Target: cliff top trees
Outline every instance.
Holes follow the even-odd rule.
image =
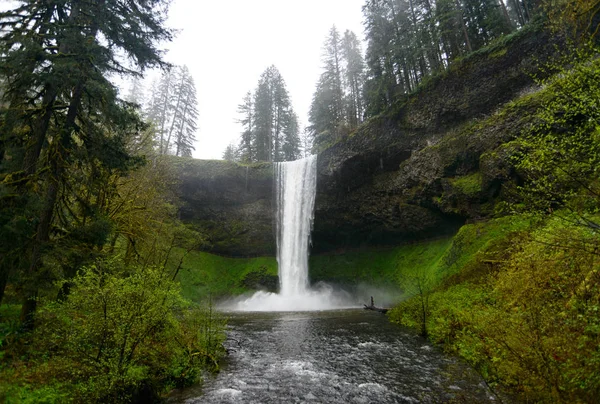
[[[425,76],[448,66],[455,60],[467,53],[487,45],[493,40],[528,22],[533,12],[536,1],[496,0],[368,0],[363,8],[367,42],[367,50],[366,57],[368,69],[365,85],[366,111],[369,116],[376,115],[392,105],[394,101],[404,94],[414,91]]]
[[[147,118],[154,126],[156,133],[156,142],[159,154],[173,154],[177,156],[191,157],[197,128],[198,111],[197,106],[197,99],[195,83],[186,65],[176,66],[169,70],[163,72],[159,80],[153,83],[149,101],[146,111]]]
[[[344,132],[356,128],[362,120],[363,112],[362,89],[364,64],[360,47],[360,43],[354,33],[347,30],[342,38],[334,25],[329,32],[323,47],[323,71],[317,83],[309,113],[309,128],[315,138],[317,144],[327,143],[336,139]]]
[[[275,66],[271,66],[262,73],[253,96],[248,92],[237,110],[241,115],[239,122],[244,126],[238,151],[241,160],[246,162],[255,161],[288,161],[297,159],[300,155],[300,142],[298,120],[292,107],[290,98],[285,85],[285,81]]]

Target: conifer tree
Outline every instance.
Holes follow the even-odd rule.
[[[391,106],[395,100],[404,94],[414,91],[424,78],[431,73],[448,67],[453,61],[467,53],[487,45],[493,40],[511,31],[514,26],[522,26],[530,16],[532,7],[529,1],[522,2],[517,0],[507,4],[502,0],[368,0],[363,8],[366,30],[367,43],[366,58],[367,69],[364,87],[365,107],[366,115],[372,116]]]
[[[315,138],[316,143],[321,144],[333,141],[346,131],[354,129],[362,121],[363,109],[362,95],[364,62],[362,56],[359,42],[355,34],[347,30],[342,38],[334,25],[329,32],[323,47],[323,71],[318,81],[309,112],[309,127]]]
[[[363,113],[363,100],[364,62],[361,49],[360,42],[356,36],[352,31],[346,30],[341,43],[341,52],[344,64],[346,117],[349,127],[352,129],[356,128],[362,121]]]
[[[176,66],[163,72],[159,80],[153,82],[151,89],[151,95],[146,112],[146,117],[154,126],[157,147],[159,154],[171,154],[189,157],[194,149],[195,133],[197,129],[197,123],[198,115],[196,90],[193,78],[186,66]]]
[[[127,94],[125,98],[125,101],[141,106],[145,102],[144,97],[144,91],[143,86],[142,79],[139,75],[135,75],[131,80],[129,89]]]
[[[238,150],[234,144],[230,143],[226,148],[224,151],[222,156],[223,160],[229,161],[233,162],[238,160]]]
[[[198,115],[196,90],[193,78],[186,65],[178,69],[178,82],[175,89],[175,96],[176,98],[171,127],[167,142],[167,150],[172,139],[174,139],[175,153],[176,156],[191,157],[194,146]]]
[[[275,66],[269,66],[261,76],[254,96],[252,146],[257,161],[283,161],[297,158],[299,154],[299,139],[297,118],[294,113],[284,80],[280,73]]]
[[[238,112],[242,117],[237,121],[242,125],[243,129],[238,149],[241,162],[250,162],[255,161],[255,152],[253,143],[254,123],[254,112],[253,95],[251,91],[248,91],[245,96],[242,102],[238,107]]]
[[[0,271],[18,270],[20,274],[24,302],[21,319],[30,326],[38,292],[43,283],[43,258],[49,254],[55,244],[54,222],[59,219],[80,227],[80,219],[69,214],[69,198],[64,197],[72,182],[68,172],[76,167],[88,166],[83,172],[93,176],[99,170],[127,170],[133,163],[124,146],[124,138],[137,130],[142,124],[137,116],[117,98],[117,91],[107,76],[111,74],[134,74],[149,68],[166,66],[156,45],[159,41],[171,39],[171,32],[163,26],[169,1],[157,0],[99,1],[94,2],[45,0],[41,1],[19,1],[9,10],[0,13],[0,74],[7,85],[3,102],[9,106],[0,110],[1,164],[0,175],[4,178],[11,176],[10,186],[16,189],[3,194],[12,196],[2,201],[2,226],[13,217],[9,211],[30,205],[27,214],[36,225],[23,237],[31,242],[10,251],[14,258],[7,261],[3,250]],[[85,212],[85,222],[93,222],[91,205]],[[123,55],[134,65],[132,69],[123,64]],[[90,180],[88,194],[93,194],[96,183]],[[6,156],[10,156],[10,164],[5,164]]]

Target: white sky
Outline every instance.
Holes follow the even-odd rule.
[[[322,45],[330,28],[335,24],[341,34],[347,29],[354,31],[359,38],[363,39],[362,14],[361,10],[364,0],[174,0],[169,15],[169,26],[181,30],[174,41],[166,45],[169,50],[166,59],[171,63],[188,66],[195,81],[198,94],[200,119],[194,158],[220,159],[225,148],[232,141],[238,142],[241,126],[236,123],[237,109],[247,91],[254,91],[261,73],[273,63],[284,77],[295,110],[300,118],[301,128],[307,124],[308,111],[317,80],[321,72]]]

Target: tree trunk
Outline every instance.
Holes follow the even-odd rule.
[[[521,8],[518,0],[512,0],[519,23],[521,26],[525,25],[525,21],[523,15],[522,10]]]
[[[502,9],[503,13],[504,16],[511,31],[512,31],[513,27],[512,22],[510,19],[506,6],[503,0],[498,0]]]
[[[461,6],[459,0],[456,0],[456,3],[458,18],[460,22],[465,41],[467,48],[468,52],[472,52],[472,48],[467,29],[466,25],[464,21],[463,11]]]
[[[3,297],[10,273],[9,269],[7,265],[2,265],[0,268],[0,306],[2,303]]]
[[[71,131],[74,128],[79,106],[83,94],[84,84],[83,80],[75,88],[68,110],[65,124],[60,133],[55,141],[54,150],[50,150],[49,161],[50,159],[50,170],[49,174],[45,200],[40,216],[36,237],[33,244],[30,267],[27,274],[29,278],[29,284],[25,292],[25,300],[22,306],[20,318],[22,324],[25,329],[33,329],[34,325],[33,321],[36,308],[36,302],[38,294],[38,283],[36,277],[42,264],[41,260],[43,247],[48,243],[49,239],[52,220],[58,199],[59,185],[64,169],[61,163],[63,159],[62,153],[65,152],[67,140],[70,137]]]

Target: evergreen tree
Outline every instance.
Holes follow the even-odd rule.
[[[342,84],[342,46],[340,36],[334,25],[330,30],[323,47],[323,71],[318,81],[309,112],[309,119],[310,127],[318,143],[322,143],[338,138],[342,132],[345,121],[344,106],[344,96]]]
[[[366,57],[367,71],[364,87],[365,107],[366,115],[374,115],[391,106],[394,101],[404,94],[412,92],[426,76],[440,69],[446,68],[456,59],[467,53],[487,45],[494,39],[511,31],[513,26],[525,24],[525,15],[530,16],[532,7],[531,2],[515,0],[509,8],[503,0],[368,0],[363,8],[366,29],[367,45]],[[517,15],[519,22],[513,21],[511,12]]]
[[[256,152],[256,157],[257,161],[273,161],[273,150],[274,92],[273,88],[274,76],[278,73],[274,66],[270,66],[260,77],[258,86],[254,95],[254,124],[253,147]]]
[[[194,149],[195,133],[197,129],[198,110],[197,105],[197,96],[194,81],[186,66],[176,66],[163,72],[159,80],[152,83],[150,100],[146,110],[146,117],[154,126],[156,134],[156,142],[159,154],[172,154],[189,157]]]
[[[323,70],[316,87],[309,113],[310,128],[317,144],[323,144],[334,141],[346,131],[356,128],[362,120],[363,114],[363,104],[364,62],[360,47],[360,42],[354,33],[347,30],[341,38],[335,26],[330,31],[324,43]]]
[[[106,1],[90,2],[49,0],[45,1],[20,1],[10,10],[0,13],[0,73],[7,84],[4,99],[9,106],[0,112],[2,163],[0,174],[4,180],[8,175],[15,180],[5,185],[2,194],[2,228],[19,209],[34,224],[23,236],[29,243],[2,253],[0,264],[2,272],[19,270],[23,297],[22,322],[30,325],[36,305],[38,291],[47,277],[42,270],[45,258],[50,256],[57,240],[71,239],[73,243],[102,244],[109,226],[101,232],[103,220],[95,213],[102,199],[79,198],[82,216],[76,216],[66,195],[74,184],[71,174],[77,169],[88,179],[87,195],[95,195],[98,182],[92,179],[101,171],[125,172],[134,163],[124,146],[126,138],[143,126],[138,115],[117,99],[117,91],[107,77],[111,74],[134,74],[133,70],[122,65],[123,55],[132,62],[137,71],[165,65],[156,46],[158,41],[171,39],[171,33],[163,26],[168,1],[154,0]],[[97,239],[76,237],[77,229],[94,224],[98,225]],[[54,229],[54,224],[59,220],[69,227],[59,226],[70,238]],[[4,164],[8,155],[11,163]],[[13,257],[7,260],[5,252]]]
[[[306,127],[305,127],[303,131],[301,133],[301,145],[302,157],[307,157],[311,155],[312,155],[313,145],[313,137],[310,128]]]
[[[144,92],[142,80],[140,75],[136,75],[131,79],[129,90],[125,98],[125,101],[141,106],[145,102],[144,97]]]
[[[224,151],[222,156],[223,160],[229,161],[233,162],[238,161],[238,150],[234,144],[230,143],[226,148]]]
[[[293,159],[299,155],[299,147],[298,124],[283,78],[275,66],[270,66],[261,76],[254,97],[252,143],[252,149],[255,153],[256,161],[281,161]]]
[[[363,102],[364,62],[361,51],[360,42],[356,36],[352,31],[346,30],[341,45],[341,52],[345,67],[344,69],[345,75],[345,91],[346,119],[351,129],[355,128],[362,122],[363,112]]]
[[[156,94],[157,100],[156,105],[158,109],[155,114],[156,120],[154,121],[157,133],[157,142],[159,154],[168,154],[169,146],[167,142],[168,136],[168,128],[172,120],[174,107],[173,102],[175,87],[174,82],[176,78],[173,73],[173,69],[168,69],[162,73],[160,81],[158,82],[157,95]]]
[[[178,69],[179,79],[175,91],[176,101],[170,130],[167,142],[167,150],[171,139],[174,138],[175,146],[175,155],[179,156],[188,157],[192,157],[192,150],[196,150],[194,146],[198,115],[196,90],[193,78],[190,74],[186,65]]]
[[[283,120],[283,140],[281,148],[281,161],[292,161],[296,160],[302,156],[301,151],[301,145],[298,119],[297,115],[292,111],[286,114]]]
[[[238,107],[238,113],[242,116],[238,121],[243,127],[243,131],[241,135],[238,151],[242,162],[250,162],[255,161],[255,154],[253,138],[254,124],[254,116],[253,97],[252,92],[248,91],[242,102]]]

